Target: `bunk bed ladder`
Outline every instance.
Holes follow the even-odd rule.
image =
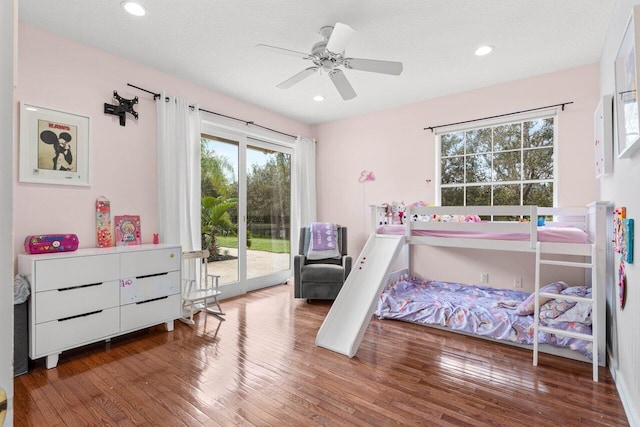
[[[596,257],[596,248],[594,244],[587,245],[543,243],[537,242],[536,249],[535,292],[534,329],[533,366],[538,366],[538,359],[539,341],[538,336],[539,332],[543,332],[590,341],[592,345],[592,351],[593,381],[598,381],[598,364],[599,360],[598,341],[598,324],[596,320],[598,317],[596,299],[597,294]],[[540,297],[544,297],[576,302],[587,302],[591,304],[592,330],[591,335],[582,334],[563,330],[539,324],[540,304]],[[583,268],[591,270],[591,284],[592,290],[590,298],[540,292],[540,275],[541,265],[550,265]],[[542,259],[541,253],[550,254],[579,255],[590,257],[590,262],[559,261],[561,260]]]

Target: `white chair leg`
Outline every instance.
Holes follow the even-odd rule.
[[[189,319],[186,315],[186,312],[188,308],[187,306],[187,302],[183,302],[182,306],[181,307],[181,316],[179,320],[186,324],[193,325],[194,323],[192,319],[192,315]]]
[[[226,315],[225,314],[222,310],[218,300],[217,299],[216,297],[215,302],[215,303],[218,309],[218,314],[222,315]]]
[[[221,321],[225,321],[226,319],[220,316],[224,315],[224,313],[222,313],[220,309],[216,310],[213,309],[208,306],[208,302],[206,300],[205,303],[205,310],[207,313],[212,315]],[[219,308],[221,307],[219,306],[216,298],[214,298],[214,301],[218,307]]]

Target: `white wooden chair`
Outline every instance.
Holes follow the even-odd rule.
[[[182,317],[180,320],[188,324],[194,324],[193,315],[202,310],[212,315],[221,321],[225,321],[224,314],[218,300],[218,296],[222,294],[219,288],[219,276],[214,274],[208,274],[208,268],[207,261],[209,254],[208,250],[182,252]]]

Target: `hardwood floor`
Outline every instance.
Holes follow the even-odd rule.
[[[488,425],[600,425],[619,426],[628,424],[614,384],[607,369],[600,368],[598,384],[591,381],[591,365],[542,354],[538,368],[533,367],[531,351],[398,321],[373,320],[354,359],[314,346],[316,334],[330,306],[328,302],[307,302],[294,299],[292,285],[281,285],[222,302],[228,320],[220,325],[216,319],[199,313],[195,327],[178,322],[172,333],[157,327],[61,354],[58,368],[45,370],[44,359],[33,362],[29,373],[15,378],[14,422],[16,426],[80,426],[97,425],[196,426],[235,425],[277,426],[294,425],[411,425],[465,426]]]

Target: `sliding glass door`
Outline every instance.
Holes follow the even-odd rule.
[[[202,224],[203,247],[207,247],[211,253],[209,271],[219,275],[224,298],[284,282],[291,276],[291,244],[290,239],[291,219],[291,147],[252,138],[242,134],[203,125],[201,152]]]
[[[239,153],[239,141],[208,135],[202,135],[201,142],[201,213],[202,247],[210,251],[209,259],[211,270],[220,276],[219,281],[220,285],[226,285],[239,282],[239,266],[238,257],[239,253],[238,236],[239,201],[238,165]]]
[[[291,177],[291,155],[268,147],[258,141],[250,141],[252,145],[248,145],[246,153],[247,159],[246,165],[247,189],[246,193],[247,201],[247,278],[251,279],[284,271],[290,270],[290,225]]]

